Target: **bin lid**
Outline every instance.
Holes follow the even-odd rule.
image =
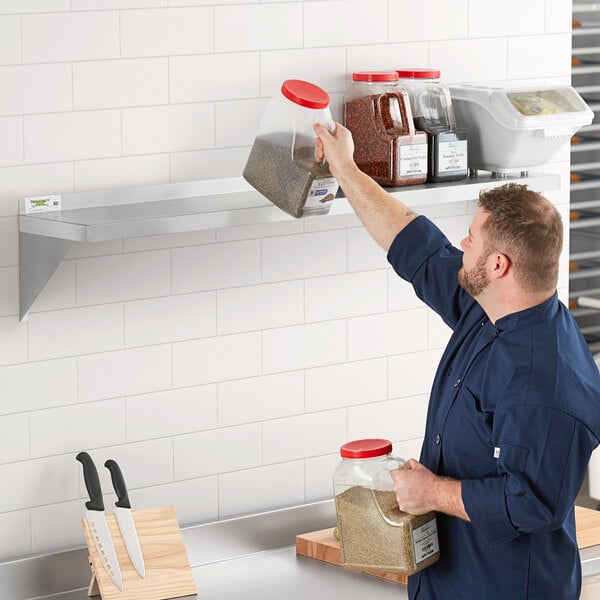
[[[548,127],[579,127],[589,124],[593,119],[593,113],[573,87],[568,85],[549,86],[543,85],[525,87],[521,84],[514,84],[504,82],[497,84],[458,84],[449,86],[453,101],[477,103],[482,106],[504,125],[514,129],[542,129]]]
[[[392,444],[388,439],[371,438],[352,441],[345,444],[340,447],[340,455],[344,458],[360,459],[367,458],[371,458],[388,454],[392,451]]]
[[[283,82],[281,89],[282,94],[288,99],[297,104],[304,107],[314,109],[321,109],[326,108],[329,104],[329,96],[325,90],[309,82],[296,79],[291,79]]]

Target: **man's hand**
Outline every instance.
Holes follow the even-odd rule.
[[[469,517],[465,511],[461,494],[461,482],[438,476],[414,459],[409,459],[402,468],[391,471],[391,475],[394,482],[394,489],[400,510],[411,514],[418,515],[433,511],[437,511],[461,518],[468,521]]]
[[[400,201],[392,196],[367,175],[361,171],[354,161],[354,145],[350,131],[337,122],[333,135],[324,125],[316,124],[312,127],[317,135],[315,155],[317,160],[327,159],[331,173],[333,174],[355,212],[373,238],[386,252],[399,232],[415,218],[416,214]]]
[[[313,128],[317,136],[316,145],[316,160],[321,161],[325,158],[328,162],[329,168],[334,177],[338,178],[353,170],[358,169],[353,159],[354,147],[354,143],[350,131],[338,123],[334,123],[336,128],[333,134],[323,125],[316,123]]]

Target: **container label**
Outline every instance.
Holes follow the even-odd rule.
[[[400,176],[408,176],[427,175],[427,144],[411,144],[400,146],[400,165],[399,163]]]
[[[328,212],[332,202],[335,197],[339,187],[337,181],[334,177],[327,177],[314,180],[309,190],[304,208],[302,213],[315,214],[324,214]]]
[[[468,142],[465,140],[456,140],[458,141],[444,142],[440,142],[438,147],[439,167],[438,174],[446,173],[456,171],[467,171],[467,146]]]
[[[439,545],[436,520],[435,518],[421,526],[413,529],[413,545],[415,560],[417,565],[438,552],[439,552]]]
[[[29,213],[42,212],[61,209],[61,195],[47,195],[49,196],[28,197],[24,199],[25,204],[24,209],[25,213]]]

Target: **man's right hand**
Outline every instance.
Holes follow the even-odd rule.
[[[351,132],[339,123],[335,123],[336,128],[333,134],[323,124],[317,123],[312,126],[317,136],[316,147],[316,158],[320,162],[325,158],[327,161],[331,172],[334,177],[339,178],[344,174],[358,168],[353,160],[354,146]]]
[[[323,125],[316,123],[313,127],[317,136],[315,156],[317,160],[326,159],[331,173],[336,179],[355,212],[375,241],[387,252],[394,239],[401,230],[416,217],[416,214],[401,202],[393,197],[371,178],[359,169],[353,159],[354,147],[351,132],[336,122],[336,130],[333,134]]]

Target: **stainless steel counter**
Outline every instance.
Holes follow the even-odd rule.
[[[295,535],[334,526],[335,520],[334,506],[332,500],[306,505],[191,527],[182,530],[199,595],[186,598],[205,600],[238,600],[243,597],[252,600],[303,600],[307,598],[357,600],[368,598],[375,600],[404,600],[408,597],[405,586],[364,574],[349,572],[340,567],[295,555]],[[0,600],[86,600],[89,575],[86,548],[63,553],[24,559],[0,564]],[[582,566],[585,579],[582,599],[589,600],[597,597],[600,576],[600,546],[582,550]]]

